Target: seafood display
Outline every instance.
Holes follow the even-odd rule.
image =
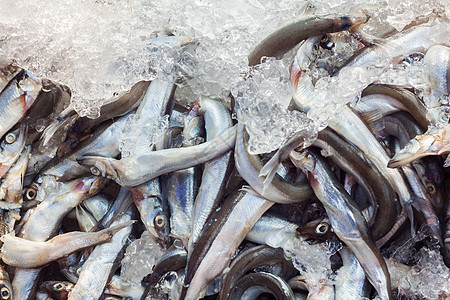
[[[205,87],[211,88],[198,57],[210,45],[208,37],[166,28],[149,38],[141,37],[139,51],[132,50],[98,71],[109,75],[104,84],[105,90],[115,89],[94,102],[91,95],[83,98],[80,86],[58,81],[57,71],[44,74],[7,51],[13,36],[0,40],[0,297],[5,300],[50,299],[249,299],[450,299],[450,168],[450,111],[450,6],[436,7],[403,23],[391,20],[390,26],[374,26],[384,11],[382,6],[363,4],[343,13],[324,13],[308,2],[304,4],[298,16],[262,37],[251,49],[245,48],[245,68],[240,69],[238,80],[209,93]],[[130,71],[132,84],[117,84]],[[147,66],[142,70],[132,64],[141,57]],[[249,7],[257,8],[263,4],[249,0]],[[95,3],[111,10],[114,3]],[[154,61],[152,54],[166,59]]]

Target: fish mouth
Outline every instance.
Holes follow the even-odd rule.
[[[450,142],[440,136],[429,134],[425,134],[416,137],[412,140],[402,149],[395,154],[388,163],[388,168],[395,168],[404,166],[409,163],[419,158],[432,155],[441,155],[446,154],[450,152]]]

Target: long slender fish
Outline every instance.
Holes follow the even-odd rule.
[[[96,232],[77,232],[75,231],[59,235],[45,242],[32,241],[22,238],[16,237],[12,235],[5,235],[2,237],[3,245],[1,249],[2,260],[8,265],[20,268],[34,268],[41,267],[51,262],[59,259],[76,251],[102,243],[109,242],[115,233],[126,227],[130,226],[133,222],[126,222],[126,223]]]
[[[232,156],[231,151],[215,159],[204,164],[203,173],[200,186],[194,204],[192,223],[192,234],[189,240],[188,254],[192,251],[194,245],[197,241],[206,222],[212,211],[216,209],[222,197],[226,182],[231,171],[231,160]],[[215,138],[232,126],[232,122],[230,113],[223,103],[206,98],[202,98],[194,104],[199,114],[204,116],[206,131],[206,140],[209,141]]]
[[[395,168],[403,166],[419,158],[431,155],[442,155],[450,153],[450,124],[442,127],[430,127],[428,131],[422,135],[418,135],[413,139],[410,140],[401,150],[397,151],[394,157],[392,157],[388,164],[388,168]]]
[[[70,149],[74,147],[73,143],[74,143],[83,135],[85,131],[96,127],[96,125],[100,124],[104,121],[119,116],[124,115],[137,107],[150,83],[145,81],[142,81],[135,84],[129,91],[118,97],[112,99],[103,104],[100,109],[100,118],[92,119],[85,117],[80,118],[76,114],[74,105],[71,105],[61,112],[58,116],[44,131],[41,137],[42,145],[46,146],[55,133],[62,126],[70,120],[72,124],[75,120],[79,120],[71,132],[75,132],[66,144],[66,149]],[[73,120],[69,119],[73,116],[77,116]]]
[[[208,283],[215,278],[220,275],[229,264],[232,256],[249,231],[266,210],[267,211],[274,203],[261,197],[252,191],[250,192],[238,192],[234,198],[226,200],[223,205],[217,213],[209,219],[203,238],[199,240],[190,256],[186,270],[185,284],[181,293],[181,299],[197,299],[203,295]]]
[[[340,300],[349,300],[354,299],[356,300],[370,297],[370,287],[366,280],[366,277],[363,269],[358,261],[351,251],[346,248],[342,248],[339,252],[343,262],[343,266],[339,269],[336,278],[335,290],[336,292],[335,299]]]
[[[176,171],[161,177],[161,179],[165,184],[164,192],[167,196],[168,203],[170,210],[170,231],[172,236],[180,240],[187,250],[189,239],[192,233],[192,220],[194,201],[197,194],[201,178],[200,179],[201,168],[198,166]],[[204,131],[199,127],[204,125],[201,117],[196,116],[192,118],[185,118],[185,127],[182,135],[179,135],[174,139],[182,137],[184,146],[196,144],[204,140],[202,136]],[[177,146],[173,144],[170,146]]]
[[[0,118],[2,121],[0,125],[0,137],[3,137],[18,121],[22,119],[37,97],[41,89],[41,83],[28,72],[22,69],[7,85],[0,93]]]
[[[302,239],[298,235],[299,224],[292,222],[290,222],[282,216],[271,213],[266,213],[258,220],[247,234],[246,236],[246,240],[259,244],[264,244],[274,248],[282,248],[288,250],[292,250],[291,248],[296,245],[295,242],[296,240],[300,241]]]
[[[366,22],[368,18],[366,15],[355,16],[339,15],[327,15],[323,16],[308,16],[292,24],[290,24],[274,32],[257,45],[254,50],[248,56],[249,66],[253,66],[261,63],[261,57],[277,57],[282,56],[302,41],[310,37],[327,33],[343,31]]]
[[[295,300],[294,294],[291,288],[284,280],[277,276],[273,274],[265,272],[259,272],[257,273],[251,273],[243,277],[237,281],[235,285],[230,294],[230,299],[241,299],[246,300],[257,299],[262,294],[269,294],[273,295],[276,299],[281,300]]]
[[[22,237],[32,241],[42,242],[47,240],[56,233],[64,216],[81,202],[86,197],[94,195],[99,189],[101,182],[95,177],[89,177],[76,180],[63,184],[58,191],[50,193],[34,210],[29,217],[23,228]],[[12,283],[15,299],[30,299],[33,295],[36,281],[41,269],[28,269],[16,268],[14,278]],[[47,192],[42,188],[36,192],[39,194]]]
[[[284,204],[298,202],[303,202],[310,198],[313,194],[312,190],[307,183],[293,184],[289,184],[276,174],[269,185],[265,185],[264,180],[259,177],[260,171],[263,166],[259,158],[248,153],[247,148],[248,135],[245,131],[244,125],[242,123],[238,123],[238,130],[236,139],[235,154],[235,162],[236,168],[244,180],[258,193],[267,199],[275,202]]]
[[[85,300],[90,299],[99,299],[101,296],[107,284],[112,272],[115,272],[115,261],[125,245],[132,229],[130,225],[131,215],[129,211],[112,223],[112,226],[118,226],[128,224],[128,227],[122,229],[113,236],[111,242],[97,246],[92,252],[87,260],[83,265],[80,271],[79,278],[74,288],[70,291],[68,299],[72,300],[77,299],[81,299]]]
[[[186,147],[175,149],[167,149],[155,151],[133,157],[129,157],[118,160],[111,158],[105,158],[93,156],[87,156],[79,158],[78,163],[91,167],[91,171],[94,175],[111,178],[122,186],[132,187],[142,184],[163,174],[190,167],[206,162],[224,154],[234,146],[236,137],[236,129],[234,125],[216,138],[196,146]]]
[[[324,129],[319,134],[318,138],[313,145],[322,148],[326,155],[332,159],[336,164],[346,172],[351,174],[368,195],[374,210],[372,217],[368,222],[370,226],[372,237],[376,240],[387,234],[394,222],[396,213],[395,200],[395,194],[388,184],[385,178],[362,157],[360,152],[354,147],[343,140],[336,134],[328,129]]]
[[[341,241],[343,241],[355,255],[363,268],[369,280],[375,288],[379,296],[383,299],[391,299],[390,280],[389,274],[384,260],[372,240],[364,218],[354,202],[337,179],[324,159],[314,152],[310,150],[305,150],[302,155],[296,152],[291,152],[291,159],[295,165],[303,170],[307,175],[312,188],[318,198],[324,206],[334,231]]]
[[[129,115],[125,115],[111,124],[111,123],[104,124],[104,128],[98,128],[94,134],[79,144],[72,154],[62,159],[55,158],[46,165],[39,174],[39,176],[53,175],[59,181],[67,181],[75,179],[84,175],[89,174],[89,168],[88,168],[77,163],[76,159],[81,156],[86,155],[93,155],[105,157],[115,157],[120,154],[119,145],[119,137],[127,123],[127,119]]]
[[[447,34],[448,30],[446,23],[435,20],[436,21],[425,24],[412,27],[387,38],[381,43],[365,48],[361,53],[357,53],[354,57],[350,58],[345,66],[360,66],[387,58],[391,60],[396,57],[404,55],[408,55],[415,52],[420,52],[424,53],[433,45],[437,42],[445,44],[450,42]]]
[[[260,245],[251,248],[241,253],[234,259],[230,265],[229,270],[225,275],[223,280],[219,294],[219,299],[229,299],[232,288],[235,286],[236,281],[251,270],[257,267],[266,266],[270,269],[272,273],[284,279],[288,279],[297,273],[297,271],[292,264],[292,262],[284,257],[284,253],[282,249],[278,248],[274,248],[264,245]]]
[[[426,65],[427,71],[427,75],[432,87],[432,93],[438,98],[442,97],[445,95],[449,96],[450,90],[450,47],[445,46],[441,45],[435,45],[430,47],[426,54],[424,58],[424,62]]]
[[[367,87],[362,91],[361,96],[361,104],[363,104],[366,98],[373,99],[370,97],[378,97],[380,103],[383,99],[390,104],[395,106],[411,114],[418,123],[419,123],[423,130],[426,130],[428,126],[427,113],[427,109],[416,94],[402,87],[393,85],[379,84],[372,84]],[[356,104],[355,108],[358,112],[357,106]]]

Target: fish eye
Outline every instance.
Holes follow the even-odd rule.
[[[316,51],[320,50],[319,49],[319,45],[318,44],[314,44],[313,50],[314,49]]]
[[[5,139],[6,143],[10,144],[15,142],[17,138],[16,134],[15,134],[11,132],[9,133],[5,136]]]
[[[317,232],[315,233],[322,235],[328,232],[330,226],[329,224],[325,222],[322,222],[318,224],[315,231]]]
[[[159,216],[156,216],[154,222],[157,227],[161,228],[165,226],[166,222],[166,217],[161,215],[157,215]]]
[[[91,173],[96,176],[99,176],[100,174],[100,170],[96,167],[94,166],[90,168]]]
[[[434,185],[435,184],[429,183],[427,183],[426,186],[428,192],[432,195],[434,195],[436,193],[436,189]]]
[[[28,200],[32,200],[36,198],[37,194],[37,193],[36,189],[32,188],[28,188],[26,191],[25,195]]]
[[[10,297],[10,292],[9,288],[5,287],[2,287],[0,291],[1,297],[3,299],[9,299]]]
[[[56,290],[62,290],[64,288],[64,284],[62,283],[58,283],[54,284],[53,288]]]

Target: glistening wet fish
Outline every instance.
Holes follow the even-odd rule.
[[[372,240],[364,218],[354,202],[337,179],[324,159],[316,153],[310,150],[305,150],[302,154],[295,152],[291,152],[291,159],[295,165],[303,170],[307,175],[310,183],[317,197],[325,207],[333,229],[336,234],[349,248],[357,258],[367,275],[368,279],[376,289],[379,296],[383,299],[391,299],[390,280],[389,274],[384,260]]]
[[[223,205],[217,213],[211,217],[205,227],[203,237],[195,246],[188,262],[186,269],[185,285],[182,290],[181,299],[197,299],[203,296],[208,283],[216,277],[220,275],[229,264],[232,256],[249,231],[265,211],[266,211],[275,203],[261,197],[252,191],[248,192],[243,191],[235,194],[233,198],[225,200]]]
[[[41,90],[41,83],[32,75],[27,71],[23,70],[18,73],[15,76],[5,87],[0,94],[0,118],[2,121],[0,125],[0,138],[4,136],[15,124],[25,116],[25,114],[34,102]]]
[[[192,234],[189,240],[188,252],[190,252],[200,236],[207,219],[217,207],[222,197],[226,182],[231,172],[232,162],[232,151],[231,151],[215,159],[205,163],[203,169],[203,174],[201,180],[201,184],[194,202],[192,224]],[[206,140],[209,141],[215,138],[232,126],[232,122],[230,112],[223,103],[206,98],[200,98],[193,106],[197,110],[199,115],[203,115],[205,120],[206,136]]]
[[[59,235],[45,242],[32,241],[10,235],[5,235],[2,237],[3,245],[1,249],[2,260],[9,265],[21,268],[34,268],[41,267],[51,262],[61,258],[74,252],[85,248],[110,241],[114,234],[124,228],[129,226],[134,222],[125,222],[125,223],[106,229],[96,232],[71,232]]]
[[[367,21],[368,17],[364,14],[360,14],[358,15],[336,15],[314,16],[307,16],[296,22],[288,25],[276,31],[267,37],[255,47],[255,48],[248,56],[249,66],[253,66],[261,63],[261,57],[278,57],[283,55],[302,41],[310,37],[327,33],[337,32],[350,29],[352,27],[357,26]]]
[[[122,186],[132,187],[146,182],[163,174],[201,164],[222,155],[234,147],[236,136],[236,126],[230,128],[213,140],[194,146],[175,149],[167,149],[155,151],[133,157],[129,157],[118,160],[111,158],[105,158],[93,156],[86,156],[78,159],[79,163],[90,167],[93,174],[99,176],[107,177],[112,179]]]
[[[259,296],[266,293],[273,295],[276,299],[281,300],[294,300],[295,298],[293,292],[287,283],[282,279],[277,276],[270,273],[264,272],[260,272],[256,273],[251,273],[242,277],[242,278],[237,281],[230,294],[230,299],[241,299],[245,300],[258,299],[258,295]]]

